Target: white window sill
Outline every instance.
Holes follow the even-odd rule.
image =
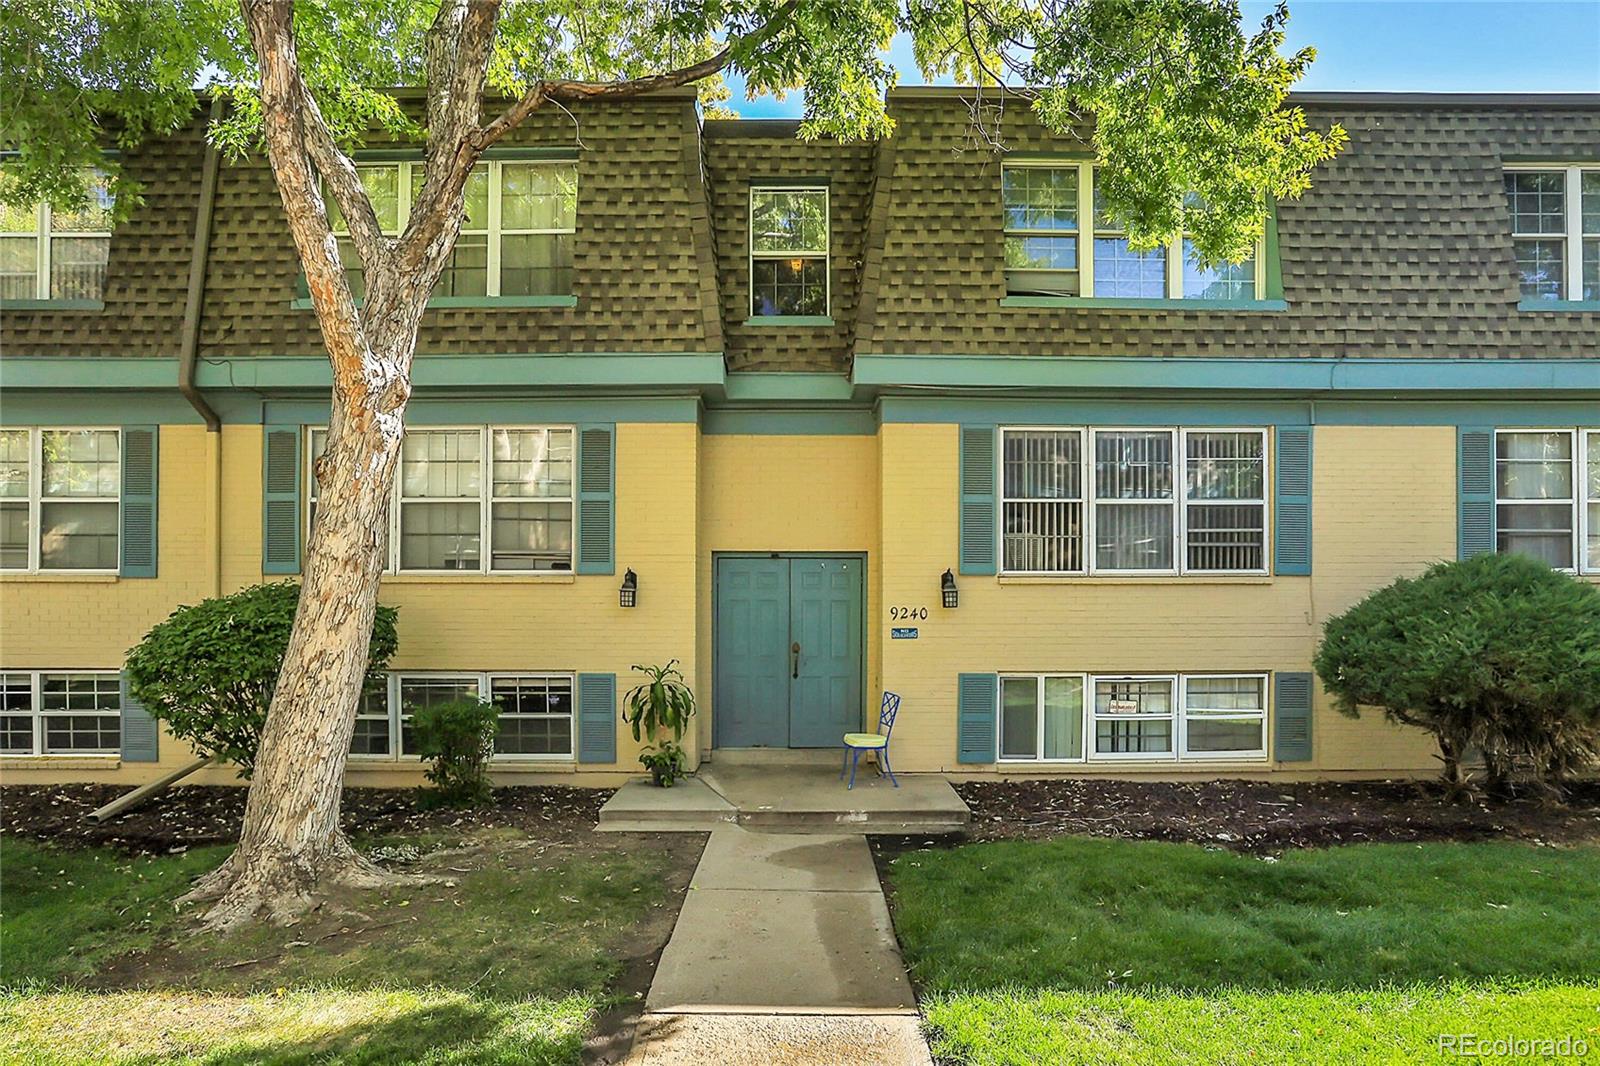
[[[385,585],[432,584],[498,584],[563,585],[575,583],[575,575],[572,571],[532,573],[486,573],[438,571],[434,572],[413,572],[385,573],[380,582]]]
[[[1136,585],[1159,584],[1188,585],[1267,585],[1273,583],[1275,576],[1268,574],[1198,575],[1154,574],[1150,575],[1002,574],[995,579],[1000,585]]]
[[[1221,757],[1202,760],[1197,758],[1186,759],[1100,756],[1090,760],[1039,760],[1005,759],[993,764],[1001,772],[1037,774],[1042,771],[1061,772],[1081,772],[1085,771],[1116,772],[1144,770],[1158,772],[1208,772],[1246,768],[1259,769],[1271,766],[1273,762],[1263,755],[1233,757]]]
[[[0,583],[14,582],[19,583],[113,583],[119,580],[119,574],[114,571],[79,571],[64,570],[60,571],[0,571]]]
[[[27,769],[58,770],[70,769],[113,770],[121,768],[122,762],[119,754],[49,754],[43,755],[25,754],[0,754],[0,769],[11,770]]]

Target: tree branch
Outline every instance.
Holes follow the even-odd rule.
[[[799,0],[787,0],[769,19],[754,30],[730,42],[714,55],[695,63],[656,75],[616,82],[552,81],[540,80],[510,107],[471,138],[471,146],[480,152],[496,143],[547,101],[574,103],[596,99],[633,97],[693,83],[718,73],[738,54],[761,46],[780,31],[798,7]]]
[[[304,109],[304,88],[300,74],[293,28],[293,0],[240,0],[241,10],[259,65],[264,139],[275,178],[306,277],[308,287],[331,363],[338,397],[358,401],[369,392],[362,357],[368,348],[331,229],[309,151]]]

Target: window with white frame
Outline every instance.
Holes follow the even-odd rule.
[[[68,429],[0,428],[0,570],[41,571],[116,571],[119,564],[120,485],[120,431],[115,429]]]
[[[1582,166],[1533,166],[1509,168],[1504,176],[1513,240],[1513,249],[1523,298],[1539,300],[1600,300],[1600,167]]]
[[[1577,539],[1577,479],[1575,467],[1574,431],[1570,429],[1497,431],[1496,436],[1496,513],[1497,551],[1529,555],[1559,569],[1576,569],[1575,550]]]
[[[1258,574],[1267,572],[1266,433],[1264,429],[1103,429],[1009,428],[1001,430],[1002,571],[1023,574]]]
[[[997,751],[1000,762],[1040,762],[1206,760],[1264,760],[1266,756],[1267,674],[1114,676],[1066,673],[1000,674]]]
[[[121,751],[120,725],[121,711],[120,675],[114,671],[0,671],[0,753],[30,755],[116,755]]]
[[[111,217],[115,202],[103,177],[92,177],[86,205],[78,210],[55,208],[46,202],[29,208],[0,205],[0,300],[99,300],[103,298],[112,226]]]
[[[409,723],[415,710],[461,699],[486,699],[497,705],[500,722],[493,746],[494,756],[509,759],[570,759],[574,751],[574,686],[572,674],[546,673],[440,672],[419,673],[397,672],[363,692],[351,748],[351,755],[392,758],[414,754]]]
[[[1002,761],[1078,761],[1084,758],[1084,700],[1085,678],[1081,675],[1059,674],[1004,675],[1000,678],[999,757]]]
[[[1017,160],[1003,165],[1001,175],[1006,286],[1008,294],[1023,296],[1086,296],[1122,299],[1256,300],[1264,289],[1264,257],[1259,243],[1253,255],[1238,263],[1203,264],[1191,239],[1143,252],[1133,250],[1122,230],[1103,208],[1103,199],[1095,189],[1096,168],[1089,162],[1072,163]],[[1086,255],[1081,240],[1085,219],[1092,219],[1090,251]]]
[[[751,316],[827,316],[830,312],[830,243],[829,190],[825,187],[751,187],[749,211],[750,241]]]
[[[409,429],[403,443],[395,506],[391,508],[390,569],[421,572],[507,573],[572,570],[575,436],[571,427],[475,427],[444,429]],[[307,529],[313,526],[319,491],[314,464],[326,445],[326,431],[315,427],[309,431]]]
[[[1264,758],[1266,753],[1267,675],[1187,675],[1182,678],[1183,698],[1181,722],[1182,730],[1181,755],[1194,758]]]
[[[571,295],[578,191],[577,166],[573,161],[502,161],[481,162],[474,168],[465,188],[464,219],[459,239],[433,293],[435,297]],[[384,234],[399,235],[425,179],[425,167],[420,161],[358,165],[357,170]],[[365,293],[360,261],[348,236],[347,226],[331,196],[327,198],[328,213],[356,299]]]
[[[1175,752],[1175,677],[1094,677],[1091,714],[1094,757],[1111,759],[1172,757]]]

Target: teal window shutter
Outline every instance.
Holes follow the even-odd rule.
[[[1274,571],[1283,575],[1310,575],[1312,565],[1312,428],[1307,426],[1277,426],[1275,433],[1275,472]]]
[[[122,482],[121,487],[120,576],[128,578],[153,578],[157,576],[157,519],[158,515],[159,431],[157,426],[122,426],[121,435]]]
[[[961,425],[960,432],[959,478],[959,569],[962,574],[993,575],[997,569],[996,490],[996,428],[991,425]]]
[[[616,675],[612,673],[580,673],[577,678],[578,730],[577,762],[609,764],[616,762],[617,701],[616,694]]]
[[[263,573],[277,575],[300,573],[301,477],[301,456],[302,428],[297,425],[271,425],[264,427],[263,514]]]
[[[998,674],[964,673],[958,676],[958,763],[991,763],[996,762],[998,681]]]
[[[120,684],[121,759],[128,762],[158,762],[158,742],[159,732],[155,718],[131,696],[127,674],[122,673]]]
[[[1312,723],[1313,675],[1308,672],[1278,672],[1274,675],[1275,689],[1275,758],[1281,762],[1308,761],[1312,758]]]
[[[1495,551],[1497,534],[1494,496],[1494,431],[1492,427],[1459,427],[1458,432],[1458,558],[1465,559]]]
[[[615,570],[615,430],[614,424],[586,424],[578,428],[578,457],[576,571],[581,574],[613,574]]]

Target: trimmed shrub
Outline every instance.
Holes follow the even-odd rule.
[[[488,766],[498,725],[498,707],[493,703],[467,697],[412,710],[408,724],[407,746],[432,764],[424,776],[435,786],[427,800],[438,806],[475,806],[489,801],[492,790],[488,777]]]
[[[297,582],[281,582],[250,587],[233,594],[181,607],[152,629],[128,655],[126,669],[132,695],[176,737],[190,742],[198,753],[236,764],[242,777],[250,777],[301,593]],[[381,683],[397,644],[397,607],[379,607],[368,654],[367,684]]]
[[[1463,561],[1437,564],[1416,579],[1400,579],[1327,622],[1314,666],[1342,712],[1356,717],[1362,707],[1380,708],[1388,719],[1430,731],[1439,744],[1446,780],[1462,784],[1461,761],[1474,751],[1481,755],[1491,789],[1505,791],[1520,761],[1527,763],[1536,784],[1547,791],[1600,754],[1600,589],[1524,556],[1490,554]]]

